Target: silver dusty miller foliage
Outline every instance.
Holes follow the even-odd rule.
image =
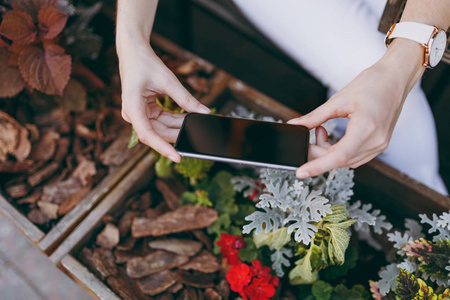
[[[255,235],[272,232],[287,226],[287,233],[292,234],[296,242],[309,245],[318,230],[316,226],[326,215],[332,213],[331,206],[344,202],[351,217],[357,220],[353,228],[364,238],[376,244],[371,236],[369,226],[373,226],[375,232],[381,233],[383,227],[388,230],[393,227],[378,210],[371,211],[373,205],[369,204],[361,205],[360,201],[350,204],[350,199],[353,194],[354,171],[346,167],[332,170],[326,175],[321,175],[313,178],[297,179],[294,172],[274,169],[260,169],[259,179],[246,176],[235,177],[231,180],[235,189],[246,197],[257,192],[253,201],[257,201],[256,207],[260,209],[245,218],[249,223],[243,227],[243,233],[250,234],[253,230]],[[282,265],[290,267],[290,261],[285,257],[291,257],[292,253],[289,249],[283,248],[275,251],[272,255],[273,267],[279,276],[283,275]],[[240,106],[230,115],[235,117],[276,122],[280,122],[271,117],[262,117]],[[333,124],[327,124],[328,134],[332,132]]]

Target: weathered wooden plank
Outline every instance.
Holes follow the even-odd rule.
[[[0,194],[0,214],[30,240],[35,244],[39,242],[43,238],[45,234],[24,215],[21,213],[10,203]]]
[[[153,175],[153,170],[152,168],[157,156],[153,153],[149,153],[136,165],[130,173],[126,175],[108,196],[104,198],[74,230],[70,234],[49,257],[52,262],[56,264],[67,254],[80,244],[83,239],[88,236],[97,225],[101,223],[103,217],[116,207],[126,200],[127,197],[138,189],[138,187],[143,185],[148,182]]]
[[[94,299],[103,300],[120,300],[120,298],[108,287],[103,283],[95,276],[84,266],[80,262],[70,255],[66,255],[61,261],[58,267],[64,272],[68,275],[79,285],[89,293]]]
[[[75,207],[60,220],[38,244],[39,249],[45,253],[50,254],[77,224],[100,202],[106,195],[112,191],[117,184],[138,162],[149,150],[148,148],[143,149],[131,159],[126,162],[123,166],[119,167],[114,171],[108,175],[93,189],[89,193],[80,204]]]

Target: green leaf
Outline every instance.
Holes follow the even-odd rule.
[[[330,233],[330,241],[328,247],[328,252],[330,263],[332,264],[343,265],[345,258],[345,252],[347,248],[349,243],[350,237],[346,229],[358,220],[351,219],[340,223],[326,223],[323,228]]]
[[[212,207],[213,205],[209,199],[208,194],[206,191],[202,190],[197,190],[195,194],[196,194],[197,198],[197,205],[208,207]]]
[[[129,147],[127,148],[132,148],[136,146],[139,142],[139,140],[137,134],[132,126],[132,130],[130,139],[127,146]]]
[[[366,293],[361,293],[360,288],[361,287],[350,289],[343,285],[344,284],[340,284],[335,287],[333,292],[332,295],[331,300],[368,300],[370,296],[368,297]]]
[[[243,226],[246,224],[245,219],[245,217],[249,216],[251,214],[256,211],[255,205],[253,204],[238,204],[238,211],[234,217],[234,223],[242,227]]]
[[[311,258],[310,256],[311,265],[314,271],[318,271],[328,266],[328,261],[325,261],[321,258],[323,257],[321,248],[314,244],[312,244],[311,247]]]
[[[257,259],[258,253],[257,249],[254,242],[253,243],[253,239],[249,237],[245,237],[244,240],[246,244],[246,247],[240,249],[239,256],[240,260],[246,262],[251,262],[256,259]]]
[[[272,231],[268,233],[265,233],[264,231],[257,235],[255,233],[253,236],[254,242],[257,248],[259,248],[266,245],[274,249],[279,250],[285,246],[291,239],[291,234],[288,234],[286,226],[275,231]]]
[[[227,233],[234,235],[237,235],[242,236],[242,231],[241,227],[239,227],[231,225],[227,231]]]
[[[218,204],[222,204],[232,199],[234,203],[234,197],[236,192],[232,183],[231,184],[231,179],[234,175],[229,172],[225,171],[219,171],[213,178],[207,190],[213,203]]]
[[[314,296],[316,300],[329,300],[333,291],[333,287],[329,284],[321,280],[317,280],[312,286],[312,293]]]
[[[180,205],[182,206],[188,204],[196,204],[197,202],[197,196],[192,192],[184,192],[181,197],[179,201]]]
[[[323,222],[325,222],[338,223],[349,219],[350,217],[345,204],[341,203],[342,204],[338,204],[331,207],[332,213],[333,214],[329,214],[323,218]]]
[[[289,278],[291,285],[306,284],[310,284],[314,282],[318,279],[318,272],[316,271],[313,272],[311,264],[310,258],[312,251],[308,251],[306,255],[295,263],[297,266],[292,269],[289,274]]]
[[[173,171],[172,166],[173,162],[169,159],[165,157],[161,154],[158,160],[155,164],[155,171],[158,177],[163,178],[168,178],[173,176]]]
[[[213,165],[215,163],[212,161],[192,158],[184,157],[181,160],[181,162],[175,165],[175,170],[186,178],[189,178],[191,186],[195,186],[198,180],[206,177],[207,173]]]
[[[226,213],[222,214],[220,214],[217,220],[209,227],[207,229],[208,234],[212,234],[214,233],[219,236],[220,236],[220,233],[225,232],[227,232],[227,229],[230,227],[231,223],[230,215]]]

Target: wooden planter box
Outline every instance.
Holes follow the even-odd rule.
[[[45,233],[33,223],[6,199],[0,194],[0,214],[20,231],[42,251],[47,254],[54,250],[55,248],[68,234],[90,211],[101,200],[111,191],[114,187],[137,163],[150,149],[147,148],[142,150],[130,160],[103,178],[86,196],[78,205],[60,219],[52,229],[47,233]]]
[[[93,209],[90,213],[48,258],[87,291],[96,299],[121,299],[99,279],[79,261],[76,259],[74,254],[78,252],[82,246],[86,244],[91,239],[93,234],[98,232],[104,216],[109,215],[121,210],[126,200],[133,194],[137,193],[148,184],[154,175],[153,167],[158,157],[152,152],[144,157],[140,162],[116,187],[97,207]]]
[[[139,191],[153,175],[152,168],[156,158],[151,154],[145,157],[117,186],[82,222],[50,257],[50,260],[89,292],[96,299],[119,299],[116,294],[81,263],[76,257],[81,248],[92,239],[92,235],[99,232],[103,217],[121,210],[128,196],[133,192]],[[381,208],[383,213],[395,218],[401,223],[405,217],[417,217],[417,213],[437,213],[450,209],[450,204],[447,198],[435,192],[375,159],[370,163],[356,170],[355,187],[356,196],[364,202],[372,202],[376,208]],[[225,75],[223,81],[216,83],[220,85],[214,90],[218,92],[215,98],[207,98],[207,105],[217,108],[220,113],[228,113],[237,105],[242,105],[262,115],[270,115],[278,119],[287,120],[300,114],[259,92],[240,81]],[[397,212],[398,207],[403,208]]]
[[[45,232],[33,223],[21,212],[4,197],[0,193],[0,214],[12,224],[31,241],[38,246],[41,251],[49,255],[70,232],[114,187],[136,164],[150,149],[146,147],[130,160],[114,170],[102,179],[77,206],[61,218],[49,232]],[[175,58],[185,62],[193,60],[207,73],[212,75],[208,80],[210,87],[209,92],[203,96],[207,101],[211,98],[215,98],[217,94],[221,92],[224,82],[227,82],[229,75],[222,71],[217,69],[214,65],[190,53],[183,50],[173,43],[154,33],[152,37],[152,44],[158,49],[164,53],[168,53]]]

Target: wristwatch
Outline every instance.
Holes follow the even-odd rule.
[[[413,22],[401,22],[392,25],[385,38],[386,49],[394,38],[404,38],[412,40],[421,44],[424,48],[424,59],[423,66],[429,68],[434,68],[440,61],[445,51],[447,39],[445,31],[434,26]]]

